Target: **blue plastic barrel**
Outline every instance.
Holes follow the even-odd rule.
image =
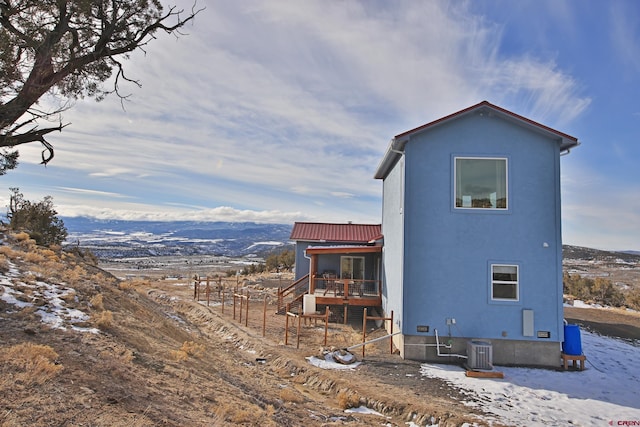
[[[562,350],[564,354],[571,355],[581,355],[582,353],[580,332],[579,325],[572,324],[564,325],[564,341],[562,344]]]

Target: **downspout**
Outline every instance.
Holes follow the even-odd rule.
[[[311,283],[312,277],[311,270],[313,266],[312,263],[312,258],[308,256],[307,257],[306,247],[305,250],[303,252],[303,257],[304,257],[309,260],[309,274],[308,272],[309,280],[309,293],[311,293]]]

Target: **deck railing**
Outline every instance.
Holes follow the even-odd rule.
[[[379,280],[349,279],[315,277],[313,277],[313,287],[316,294],[320,293],[324,295],[337,297],[338,296],[361,297],[377,297],[381,296],[381,288]]]

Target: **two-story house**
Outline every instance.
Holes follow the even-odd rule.
[[[485,101],[393,137],[374,177],[383,181],[382,233],[384,237],[382,256],[382,304],[384,312],[394,311],[394,330],[403,332],[393,338],[403,358],[436,361],[466,357],[466,342],[476,339],[489,340],[492,346],[493,363],[558,367],[563,337],[561,208],[560,183],[560,157],[578,144],[577,139]]]

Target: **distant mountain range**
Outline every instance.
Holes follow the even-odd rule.
[[[254,256],[262,256],[278,248],[293,247],[289,241],[292,225],[288,224],[269,224],[221,222],[174,221],[170,222],[147,221],[100,220],[84,217],[61,217],[69,233],[66,244],[89,249],[100,259],[130,258],[156,256],[216,255],[233,257]]]
[[[640,263],[640,252],[636,251],[608,251],[569,245],[563,245],[563,259],[575,259],[601,261],[634,263]]]
[[[276,249],[293,248],[293,242],[289,241],[292,224],[260,224],[256,223],[179,221],[166,222],[151,221],[100,220],[84,217],[61,217],[69,233],[67,244],[90,249],[95,255],[102,259],[131,258],[157,256],[215,255],[232,257],[263,256]],[[640,253],[636,251],[614,252],[568,245],[563,245],[563,259],[600,260],[621,260],[625,262],[636,263],[640,262]]]

